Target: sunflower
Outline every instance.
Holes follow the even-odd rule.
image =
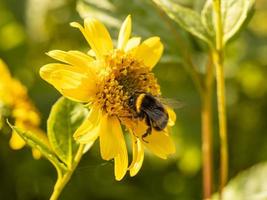
[[[163,46],[159,37],[152,37],[142,42],[140,37],[130,37],[131,33],[131,18],[129,15],[122,24],[118,37],[117,48],[114,47],[109,33],[103,24],[96,19],[86,18],[83,26],[76,22],[71,22],[71,26],[79,29],[91,47],[87,54],[77,51],[69,51],[53,50],[47,53],[51,57],[62,62],[60,63],[51,63],[43,66],[40,70],[40,76],[55,87],[62,95],[74,101],[86,103],[90,109],[89,115],[74,134],[75,140],[82,144],[92,144],[98,137],[100,142],[100,149],[101,157],[105,160],[109,160],[114,159],[115,166],[114,168],[116,180],[122,180],[128,169],[132,177],[140,170],[144,157],[144,146],[161,158],[165,159],[170,154],[175,153],[175,147],[173,142],[168,133],[169,127],[174,125],[175,119],[175,114],[173,110],[166,106],[169,116],[168,126],[162,131],[152,130],[152,133],[146,137],[146,141],[142,140],[142,136],[148,128],[147,124],[142,120],[136,117],[136,112],[129,105],[129,99],[134,95],[138,93],[147,93],[158,97],[161,95],[159,86],[152,70],[161,57],[163,50]],[[122,127],[130,134],[132,139],[133,157],[130,166],[128,166],[128,155]]]
[[[13,78],[9,72],[8,68],[0,58],[0,72],[1,76],[0,83],[0,119],[4,120],[4,117],[11,117],[15,121],[15,126],[23,130],[30,130],[28,131],[43,133],[39,127],[40,123],[40,118],[39,113],[33,104],[28,96],[26,87],[17,80]],[[25,146],[25,141],[13,130],[9,143],[11,148],[15,150],[19,150]],[[32,149],[33,157],[38,160],[41,156],[41,153],[36,149]],[[1,110],[9,110],[9,112],[1,112]]]

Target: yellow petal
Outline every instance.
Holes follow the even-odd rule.
[[[124,49],[125,51],[126,52],[127,52],[135,48],[140,44],[141,40],[141,38],[139,37],[131,37],[133,38],[129,39]]]
[[[94,141],[87,143],[84,148],[83,153],[84,154],[90,150],[94,143]]]
[[[100,147],[101,155],[104,160],[109,160],[113,158],[118,155],[118,154],[123,152],[123,148],[125,147],[126,149],[126,145],[124,139],[123,134],[119,120],[115,117],[109,117],[106,113],[102,118],[101,122],[102,128],[103,131],[101,131],[100,136]]]
[[[53,50],[49,52],[46,54],[55,59],[71,65],[78,66],[84,71],[86,71],[86,68],[87,64],[93,61],[94,61],[94,59],[88,55],[83,53],[79,51],[69,51],[67,52],[59,50]]]
[[[145,121],[145,120],[141,121],[138,121],[132,128],[134,135],[140,138],[141,138],[142,135],[146,132],[148,127]]]
[[[25,143],[25,141],[14,131],[13,130],[11,138],[9,142],[10,146],[12,149],[17,150],[22,149],[20,148],[24,147]]]
[[[164,159],[166,159],[168,155],[175,153],[175,147],[174,143],[171,138],[166,132],[162,131],[160,131],[152,130],[152,133],[143,139],[146,141],[144,141],[141,139],[140,139],[145,146],[156,155],[161,158]]]
[[[88,116],[81,125],[75,132],[74,135],[74,139],[78,142],[84,144],[88,144],[93,142],[96,140],[100,133],[99,132],[101,129],[100,125],[101,127],[100,121],[102,114],[101,116],[101,111],[97,108],[93,106],[90,111]]]
[[[120,49],[124,49],[124,48],[126,45],[130,37],[131,33],[132,24],[131,20],[131,16],[129,14],[126,19],[124,21],[120,29],[118,40],[118,43],[117,48]]]
[[[72,89],[76,88],[80,86],[83,80],[83,79],[87,79],[87,76],[84,75],[80,73],[72,72],[74,71],[64,70],[56,70],[58,71],[54,71],[51,75],[51,82],[53,82],[53,85],[62,89]]]
[[[76,56],[78,58],[82,59],[83,61],[90,62],[96,60],[89,55],[80,51],[72,50],[71,50],[67,52],[69,53]]]
[[[39,72],[41,77],[45,80],[49,82],[51,78],[51,76],[53,73],[53,72],[61,70],[67,70],[78,73],[84,73],[84,71],[78,67],[64,64],[56,63],[49,63],[51,64],[47,64],[42,67],[41,68]]]
[[[119,181],[120,180],[124,177],[127,171],[128,165],[128,156],[126,146],[123,138],[123,145],[122,145],[119,153],[114,159],[114,163],[115,179]]]
[[[169,107],[165,107],[165,108],[167,111],[169,118],[168,122],[168,126],[174,126],[175,124],[176,119],[176,115],[174,111],[174,110]]]
[[[84,74],[87,74],[91,76],[95,76],[96,73],[99,69],[98,62],[94,59],[88,55],[83,53],[79,51],[69,51],[67,52],[59,50],[53,50],[49,52],[46,54],[55,59],[70,65],[71,66],[66,65],[64,66],[71,70],[77,72]]]
[[[81,73],[78,71],[80,70],[75,67],[69,65],[59,64],[55,64],[50,64],[43,66],[40,70],[40,76],[45,80],[51,84],[62,94],[68,98],[72,99],[72,100],[84,102],[89,102],[91,99],[93,95],[94,97],[96,90],[96,85],[95,81],[96,77],[86,74]]]
[[[60,93],[67,98],[73,101],[82,102],[84,103],[91,102],[93,98],[93,93],[89,92],[84,89],[80,90],[80,88],[76,88],[74,89],[63,89],[59,90]]]
[[[133,157],[131,165],[129,167],[130,172],[130,176],[135,176],[137,174],[141,167],[144,159],[144,150],[141,141],[132,133],[131,132],[132,145]]]
[[[124,137],[119,120],[115,117],[113,117],[111,118],[112,128],[113,128],[112,133],[114,137],[113,140],[116,140],[118,147],[117,146],[118,151],[117,154],[114,159],[114,163],[115,179],[119,181],[120,180],[124,177],[127,171],[128,167],[128,157],[126,145]]]
[[[95,19],[90,18],[86,18],[84,22],[84,27],[83,27],[79,24],[75,22],[71,23],[71,26],[78,28],[83,34],[89,44],[96,54],[97,58],[101,58],[102,57],[108,53],[113,50],[113,46],[111,38],[106,28],[102,23]]]
[[[7,66],[3,61],[4,60],[0,59],[0,68],[1,80],[3,81],[10,80],[11,78],[11,76]]]
[[[143,42],[137,49],[136,52],[136,59],[137,59],[144,62],[145,65],[151,69],[155,66],[161,57],[163,50],[163,46],[161,42],[159,37],[151,37]]]
[[[90,49],[87,53],[88,55],[92,57],[96,57],[96,55],[93,49]]]
[[[37,160],[41,158],[42,154],[41,153],[38,149],[34,148],[32,150],[32,154],[33,158]]]
[[[16,126],[21,126],[19,127],[24,128],[25,124],[24,122],[27,121],[26,125],[39,126],[40,122],[40,117],[39,115],[33,106],[29,103],[20,102],[20,106],[17,106],[17,107],[13,109],[12,116],[16,119],[21,119],[16,121]]]
[[[100,134],[100,149],[101,155],[104,160],[109,160],[113,158],[117,155],[118,150],[117,149],[117,142],[116,142],[114,137],[113,136],[112,126],[113,126],[111,121],[109,121],[109,118],[106,113],[105,115],[102,116],[101,121],[101,126],[102,128]]]

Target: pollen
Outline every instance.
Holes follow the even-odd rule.
[[[115,115],[120,118],[125,118],[134,117],[136,114],[134,110],[129,106],[129,100],[131,96],[137,95],[141,93],[149,93],[155,96],[160,96],[160,88],[154,75],[147,66],[144,65],[143,62],[136,60],[131,54],[118,50],[117,50],[110,54],[105,57],[105,66],[103,74],[99,83],[98,84],[98,91],[96,97],[96,102],[107,114],[111,116]]]

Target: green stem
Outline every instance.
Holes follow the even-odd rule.
[[[209,62],[207,65],[205,81],[205,89],[204,94],[202,100],[201,119],[202,123],[202,148],[203,170],[203,199],[207,200],[211,198],[212,192],[213,170],[212,148],[212,138],[213,133],[212,122],[212,93],[213,79],[214,81],[213,74],[213,68],[212,63]]]
[[[84,148],[84,145],[81,144],[77,152],[73,161],[73,164],[71,168],[67,172],[62,175],[59,174],[58,179],[54,187],[54,190],[50,198],[50,200],[57,200],[59,197],[62,191],[66,185],[69,181],[73,173],[77,167],[82,157]]]
[[[225,89],[223,61],[224,61],[223,54],[223,47],[224,49],[223,40],[223,32],[221,14],[221,1],[219,0],[213,0],[213,5],[215,13],[216,31],[216,49],[214,49],[212,53],[213,57],[213,61],[216,69],[217,94],[218,113],[219,123],[220,144],[220,166],[221,164],[220,171],[220,188],[219,186],[220,199],[222,199],[222,192],[228,178],[228,154],[227,131],[227,121],[226,117],[225,98]]]
[[[212,194],[213,172],[212,149],[212,105],[212,95],[213,71],[213,67],[211,62],[208,63],[206,72],[205,81],[202,81],[200,74],[197,71],[187,47],[184,41],[181,37],[178,31],[174,28],[172,23],[169,19],[159,7],[155,5],[156,9],[159,13],[162,18],[166,23],[169,27],[176,39],[178,47],[183,58],[184,62],[184,66],[187,72],[190,74],[193,81],[200,96],[201,102],[202,103],[201,114],[202,132],[201,130],[202,140],[202,147],[203,169],[203,195],[204,199],[210,199]]]
[[[153,4],[160,15],[169,27],[176,39],[178,47],[183,58],[184,62],[184,66],[187,72],[190,74],[193,81],[200,96],[201,101],[202,105],[201,111],[202,131],[202,146],[203,168],[203,193],[204,199],[210,199],[212,194],[213,172],[212,149],[212,137],[213,133],[212,128],[212,93],[213,79],[214,81],[213,74],[213,67],[211,61],[207,64],[207,68],[206,72],[205,81],[202,81],[201,77],[193,63],[192,58],[188,50],[189,49],[177,30],[174,28],[172,23],[163,11],[158,6]]]

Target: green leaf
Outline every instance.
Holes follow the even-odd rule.
[[[211,36],[202,23],[200,15],[195,11],[191,9],[182,6],[176,3],[171,0],[153,0],[156,4],[164,10],[169,17],[175,21],[183,28],[192,34],[211,45],[212,45],[212,40]]]
[[[224,190],[223,199],[228,200],[266,200],[267,198],[267,178],[266,180],[267,174],[267,163],[265,162],[266,163],[261,163],[254,166],[249,169],[242,172],[230,181]],[[212,199],[215,200],[219,199],[217,194],[215,195],[214,195]]]
[[[57,169],[58,173],[62,173],[67,170],[66,166],[59,160],[57,156],[52,149],[49,143],[48,139],[46,135],[39,132],[35,132],[25,131],[18,128],[12,125],[8,122],[9,126],[20,135],[23,139],[29,146],[38,150],[42,153],[42,155],[46,157],[55,167]]]
[[[214,20],[213,22],[214,18],[213,14],[212,0],[207,0],[201,12],[201,19],[202,23],[204,26],[209,35],[213,36],[214,38],[215,36],[215,31]]]
[[[253,6],[255,0],[221,0],[221,6],[222,14],[221,12],[224,35],[224,43],[225,43],[235,35],[239,30],[242,26],[246,19],[247,19],[249,12]],[[214,17],[214,12],[212,2],[212,0],[207,0],[201,13],[201,19],[206,28],[210,35],[214,35],[215,22]]]
[[[77,151],[78,145],[73,138],[73,134],[88,114],[87,110],[82,104],[71,101],[63,97],[61,97],[53,106],[47,123],[48,131],[48,138],[53,149],[59,158],[71,169],[73,158]]]

